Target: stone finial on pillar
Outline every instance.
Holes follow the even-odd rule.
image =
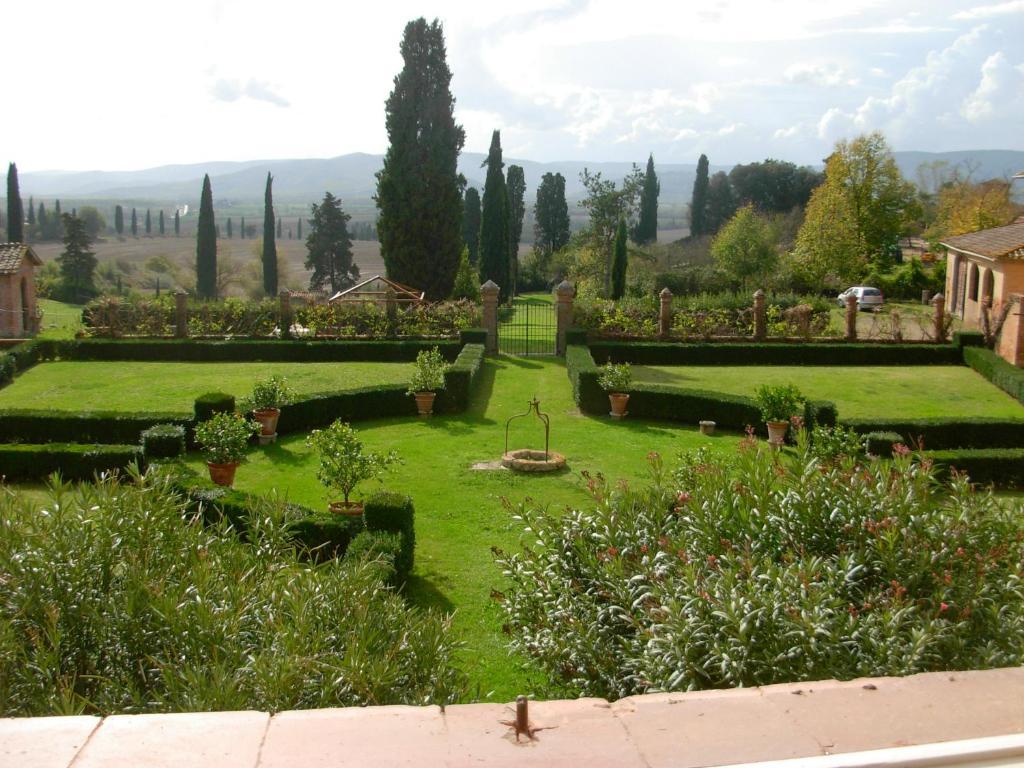
[[[845,338],[849,341],[856,341],[857,335],[858,299],[856,295],[851,293],[845,297]]]
[[[189,334],[188,325],[187,292],[179,288],[175,294],[175,338],[187,338]]]
[[[500,294],[500,287],[490,279],[480,287],[483,309],[483,322],[487,335],[486,352],[491,354],[498,353],[498,323],[497,312]]]
[[[936,342],[946,342],[946,335],[947,327],[945,317],[945,296],[941,293],[939,293],[931,300],[934,308],[933,323],[933,331]]]
[[[281,338],[291,338],[292,312],[290,298],[291,294],[286,288],[279,292]]]
[[[556,348],[556,354],[564,356],[566,349],[566,331],[572,326],[574,290],[573,285],[564,279],[555,289],[556,299],[556,319],[557,325]]]
[[[673,294],[666,286],[659,294],[660,305],[659,310],[659,336],[666,339],[671,333],[673,317],[672,308],[672,302]]]
[[[767,336],[766,294],[762,289],[758,289],[753,295],[754,302],[753,306],[754,322],[754,341],[764,341]]]

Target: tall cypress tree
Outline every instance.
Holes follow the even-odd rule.
[[[303,231],[302,227],[303,223],[301,217],[297,221],[297,239],[302,239]]]
[[[27,222],[30,228],[34,228],[36,221],[35,210],[34,197],[30,196],[29,206],[28,207]]]
[[[137,237],[138,233],[138,226],[137,211],[133,206],[130,221],[130,230],[133,237]]]
[[[147,208],[145,218],[145,233],[147,236],[151,235],[152,228],[151,213],[150,209]]]
[[[535,226],[535,247],[547,256],[568,245],[570,233],[570,222],[565,191],[565,178],[559,173],[549,173],[544,174],[538,189],[534,208]]]
[[[240,221],[240,239],[245,239],[246,235],[245,228],[245,219],[243,215]]]
[[[165,234],[165,222],[164,213],[162,209],[160,209],[158,217],[158,233],[162,238]]]
[[[276,296],[278,289],[278,268],[275,235],[275,217],[273,208],[272,189],[272,176],[268,171],[265,192],[265,203],[262,259],[264,292],[269,296]]]
[[[41,201],[38,207],[37,224],[41,239],[47,239],[49,228],[49,219],[43,202]]]
[[[122,205],[115,205],[114,219],[115,231],[119,236],[123,234],[124,226],[124,213]]]
[[[657,241],[658,198],[660,193],[660,184],[656,174],[652,153],[647,164],[641,196],[639,218],[634,233],[634,240],[641,245],[653,243]]]
[[[174,223],[174,229],[176,237],[180,236],[180,211],[176,208],[175,212]]]
[[[232,218],[228,217],[226,225],[226,230],[228,239],[233,239],[233,229]]]
[[[707,156],[703,153],[699,158],[690,207],[690,233],[694,236],[700,236],[710,233],[707,221],[707,195],[709,183],[709,165]]]
[[[492,139],[487,159],[483,163],[487,168],[487,172],[483,197],[480,236],[480,273],[482,281],[492,280],[502,288],[502,300],[510,295],[509,228],[509,216],[508,197],[504,175],[502,170],[504,166],[500,141],[500,131],[495,130],[492,135]]]
[[[16,164],[12,162],[9,166],[7,177],[7,242],[18,243],[24,242],[24,212],[20,192]]]
[[[456,164],[465,140],[463,128],[454,121],[454,98],[450,90],[451,72],[447,64],[443,31],[438,19],[429,24],[423,17],[407,23],[400,48],[404,63],[386,103],[386,126],[389,142],[382,169],[377,175],[378,234],[388,277],[424,290],[428,298],[439,301],[450,295],[458,268],[462,243],[462,182]]]
[[[476,188],[470,187],[466,192],[465,196],[463,222],[463,239],[468,251],[470,263],[475,266],[478,262],[481,215],[481,203],[479,193]]]
[[[214,299],[217,295],[217,257],[216,228],[214,216],[211,185],[208,174],[204,176],[197,228],[196,272],[197,276],[196,292],[198,297],[205,299]]]
[[[508,201],[509,233],[509,253],[510,295],[517,293],[518,263],[518,251],[521,238],[525,208],[525,196],[526,182],[523,168],[517,165],[509,165],[506,181]]]
[[[616,300],[622,299],[625,292],[627,264],[628,259],[627,242],[627,228],[625,219],[620,219],[615,240],[611,276],[611,299]]]
[[[279,215],[277,222],[276,235],[277,239],[281,239],[283,231],[282,219]]]

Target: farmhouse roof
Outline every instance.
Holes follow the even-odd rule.
[[[375,275],[345,290],[339,292],[330,297],[329,302],[344,299],[375,300],[387,297],[386,296],[388,286],[394,291],[396,300],[400,303],[421,302],[424,298],[424,292],[412,287],[401,284],[380,275]]]
[[[42,262],[29,245],[20,243],[0,243],[0,274],[10,274],[18,272],[21,268],[24,259],[26,255],[34,266],[41,266]]]
[[[1008,258],[1013,259],[1024,259],[1024,221],[1018,221],[1008,225],[950,237],[940,243],[951,249],[992,259]]]

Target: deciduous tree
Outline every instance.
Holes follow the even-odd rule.
[[[609,180],[602,180],[600,172],[591,174],[586,167],[579,177],[588,193],[580,205],[589,212],[589,238],[595,251],[603,257],[603,273],[591,276],[603,286],[604,296],[611,296],[612,255],[619,222],[623,220],[630,222],[635,220],[644,174],[635,164],[631,173],[624,178],[621,187]]]
[[[740,209],[720,231],[712,243],[711,254],[718,266],[745,289],[761,287],[774,270],[778,262],[778,252],[769,223],[748,204]]]
[[[836,184],[824,183],[814,190],[806,208],[804,221],[798,233],[795,247],[790,256],[790,270],[802,289],[819,292],[827,287],[837,288],[858,280],[866,266],[866,246],[849,199],[842,187]]]
[[[625,219],[620,219],[614,247],[614,255],[611,273],[611,299],[616,300],[621,299],[625,292],[628,255],[628,245],[627,228]]]
[[[312,271],[310,282],[310,290],[321,290],[329,286],[332,293],[353,286],[359,277],[359,270],[352,260],[351,239],[346,226],[351,217],[343,211],[340,200],[334,197],[330,192],[326,192],[322,202],[311,207],[310,229],[306,241],[307,255],[305,266]]]
[[[733,217],[737,209],[737,203],[735,199],[729,177],[725,172],[719,171],[710,178],[707,196],[707,225],[710,233],[716,233]]]
[[[196,273],[197,277],[196,292],[198,297],[204,299],[213,299],[217,297],[217,279],[218,281],[216,226],[214,215],[211,183],[207,173],[203,182],[197,228]]]

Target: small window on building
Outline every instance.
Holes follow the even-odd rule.
[[[982,278],[981,291],[981,298],[982,302],[991,303],[993,299],[994,287],[994,277],[992,269],[986,269]]]

